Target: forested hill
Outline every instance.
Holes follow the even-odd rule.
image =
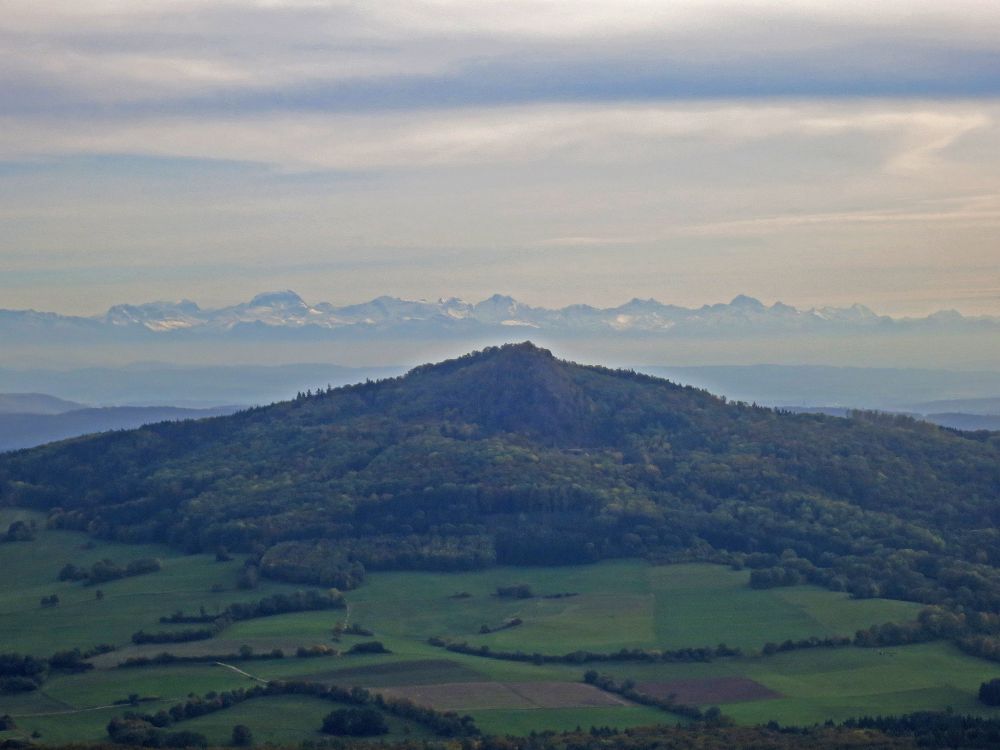
[[[504,563],[556,564],[627,555],[727,560],[759,568],[758,585],[776,585],[808,579],[863,596],[885,595],[996,610],[1000,601],[1000,434],[953,432],[905,418],[862,414],[851,419],[785,413],[734,402],[648,376],[565,362],[527,343],[494,348],[416,370],[398,378],[302,395],[296,400],[205,421],[161,424],[55,444],[0,457],[1,502],[47,509],[53,523],[116,539],[161,540],[190,549],[252,550],[258,555],[263,574],[347,586],[357,584],[366,568],[462,568]]]

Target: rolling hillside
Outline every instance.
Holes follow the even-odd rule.
[[[162,541],[193,551],[224,547],[256,553],[264,575],[352,587],[368,569],[464,569],[506,564],[563,564],[634,555],[664,560],[716,560],[756,568],[758,586],[786,585],[807,580],[862,597],[879,595],[993,611],[1000,602],[1000,437],[962,435],[902,417],[863,415],[850,419],[779,412],[723,399],[652,377],[565,362],[528,343],[495,348],[414,370],[403,377],[303,395],[293,401],[193,423],[167,423],[48,446],[0,458],[3,502],[50,511],[50,523],[122,541]]]

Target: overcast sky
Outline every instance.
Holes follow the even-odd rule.
[[[1000,315],[1000,4],[994,0],[711,2],[676,0],[381,0],[357,3],[309,0],[6,0],[0,22],[0,307],[96,313],[115,303],[189,297],[207,306],[236,302],[266,289],[293,288],[311,301],[354,302],[384,293],[417,298],[508,293],[533,304],[617,304],[637,296],[690,305],[726,300],[740,293],[802,306],[861,302],[889,314],[919,314],[942,308]]]

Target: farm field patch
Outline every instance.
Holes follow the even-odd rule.
[[[521,683],[483,682],[448,683],[432,685],[417,685],[405,687],[389,687],[382,689],[385,694],[407,699],[439,710],[464,712],[479,709],[491,709],[582,708],[632,705],[623,699],[582,683],[549,681]]]
[[[808,586],[759,591],[748,588],[749,572],[702,564],[653,566],[635,559],[561,568],[503,568],[461,573],[371,573],[363,587],[346,593],[349,609],[291,613],[234,623],[213,639],[179,644],[131,645],[132,632],[192,627],[161,624],[159,618],[177,611],[216,613],[232,602],[245,602],[302,587],[265,580],[253,591],[236,588],[243,559],[217,562],[214,555],[183,555],[164,547],[95,541],[78,532],[40,529],[33,541],[0,545],[0,566],[9,573],[0,583],[0,649],[47,656],[56,650],[110,643],[118,650],[94,658],[94,671],[51,676],[37,692],[0,697],[0,712],[16,716],[20,735],[38,731],[40,743],[106,739],[107,721],[133,708],[125,704],[131,695],[144,699],[139,710],[156,711],[195,695],[256,684],[238,671],[204,662],[120,669],[114,666],[130,656],[238,654],[243,645],[261,653],[282,648],[286,659],[226,659],[227,663],[262,680],[305,680],[369,688],[471,713],[485,732],[514,733],[593,726],[627,726],[678,721],[675,716],[650,707],[630,705],[580,682],[587,668],[675,693],[679,700],[720,707],[739,722],[811,723],[856,716],[872,705],[897,713],[950,706],[961,712],[990,714],[974,697],[980,681],[996,676],[996,665],[965,655],[943,642],[888,649],[816,649],[698,663],[595,662],[590,664],[507,661],[449,652],[426,643],[432,635],[502,650],[559,654],[581,649],[608,653],[623,648],[671,648],[713,646],[721,641],[753,651],[767,642],[853,632],[881,621],[913,619],[918,605],[879,599],[859,600]],[[204,732],[213,742],[227,741],[234,723],[247,724],[259,741],[312,739],[330,705],[307,697],[273,696],[184,723],[183,728]],[[92,586],[55,580],[64,562],[86,565],[106,557],[120,563],[146,556],[163,560],[162,571]],[[345,652],[356,643],[378,639],[391,653],[295,658],[296,647],[323,644]],[[497,587],[525,582],[536,596],[524,600],[496,596]],[[334,642],[334,625],[344,619],[371,629],[373,636],[344,635]],[[0,510],[0,526],[18,518],[44,520],[31,512]],[[392,736],[420,737],[424,729],[392,722]],[[58,594],[57,607],[40,608],[39,597]],[[516,617],[522,624],[485,634],[482,626],[492,629]]]
[[[270,696],[245,702],[224,710],[183,722],[179,727],[204,734],[211,744],[222,746],[229,745],[234,724],[241,724],[251,729],[255,743],[316,741],[331,738],[319,731],[325,716],[331,711],[344,706],[306,696]],[[429,739],[434,736],[418,723],[403,720],[391,715],[383,714],[390,731],[374,739],[399,740],[406,738],[419,739]]]
[[[454,661],[439,659],[427,659],[425,660],[399,661],[363,666],[339,668],[302,675],[301,679],[334,684],[380,688],[413,685],[423,685],[464,681],[474,681],[483,677],[481,673]]]
[[[149,632],[176,630],[193,626],[162,624],[158,620],[179,610],[194,614],[204,608],[207,614],[218,614],[229,604],[259,599],[272,593],[294,591],[297,587],[288,584],[266,581],[253,591],[240,590],[236,583],[243,559],[217,562],[212,554],[184,555],[163,546],[124,544],[91,539],[79,532],[41,529],[33,541],[0,545],[0,566],[6,572],[0,581],[0,642],[6,650],[45,656],[62,649],[89,648],[99,644],[128,645],[132,634],[140,629]],[[138,558],[160,558],[164,567],[159,571],[89,586],[77,581],[58,581],[59,570],[67,562],[84,568],[106,557],[121,565]],[[0,520],[0,529],[7,518],[31,517],[44,528],[44,518],[39,514],[7,513]],[[59,600],[58,607],[40,607],[40,598],[55,594]],[[331,624],[337,615],[326,613]]]
[[[561,568],[500,568],[479,572],[423,574],[419,573],[379,573],[371,575],[364,586],[348,595],[354,616],[361,622],[380,623],[382,632],[409,638],[444,636],[501,650],[563,654],[578,649],[609,651],[625,648],[673,648],[714,646],[720,643],[756,650],[769,641],[852,634],[858,629],[888,621],[913,619],[921,607],[909,602],[876,599],[852,600],[847,595],[804,586],[759,591],[749,588],[749,571],[734,571],[718,565],[694,564],[655,566],[632,560]],[[497,587],[525,582],[536,596],[525,600],[496,597]],[[483,625],[492,630],[517,617],[523,624],[482,635]],[[266,625],[248,624],[239,632],[259,634]],[[296,623],[295,632],[300,635],[317,633]],[[575,594],[556,598],[545,598],[559,594]]]
[[[710,677],[699,679],[676,680],[667,682],[643,682],[636,685],[637,691],[663,699],[670,698],[680,703],[691,705],[713,705],[758,700],[766,700],[781,697],[778,693],[749,678],[748,677]]]

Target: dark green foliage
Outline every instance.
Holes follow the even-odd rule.
[[[577,563],[618,556],[725,561],[752,568],[755,586],[807,581],[863,597],[885,596],[993,612],[1000,608],[1000,435],[965,435],[901,417],[858,413],[847,419],[789,414],[716,398],[707,393],[634,373],[560,362],[545,351],[525,344],[496,348],[414,371],[404,377],[338,389],[226,417],[191,423],[167,423],[69,441],[0,457],[0,501],[50,510],[50,523],[118,540],[167,542],[189,550],[263,550],[261,574],[351,588],[367,568],[460,569],[492,565]]]
[[[743,653],[739,648],[731,648],[723,644],[712,647],[691,647],[668,650],[655,650],[632,648],[625,648],[612,652],[596,652],[580,650],[564,654],[545,654],[533,652],[495,650],[487,645],[472,646],[465,642],[454,642],[438,637],[430,637],[427,644],[456,653],[507,661],[530,662],[536,664],[556,663],[569,664],[580,664],[594,662],[616,661],[663,662],[667,663],[684,662],[708,662],[716,658],[739,656]],[[850,644],[849,638],[845,645]]]
[[[850,638],[841,636],[832,636],[821,638],[814,636],[806,639],[794,640],[786,640],[780,643],[768,642],[761,648],[761,654],[767,656],[794,650],[817,648],[840,648],[852,645],[860,645]]]
[[[60,600],[57,594],[52,594],[40,598],[40,606],[44,608],[49,608],[53,607],[58,606]]]
[[[245,590],[255,589],[259,584],[259,571],[257,566],[253,565],[246,565],[240,572],[237,583],[238,588]]]
[[[115,743],[139,747],[162,747],[173,748],[204,747],[208,745],[207,739],[199,733],[184,730],[172,732],[165,731],[146,719],[134,715],[126,714],[126,716],[113,718],[107,726],[108,735]]]
[[[39,688],[51,672],[77,673],[88,671],[94,668],[86,659],[115,649],[111,646],[103,644],[86,651],[75,649],[56,653],[46,659],[15,653],[0,653],[0,694],[8,693],[29,692]]]
[[[231,745],[238,747],[248,747],[253,745],[253,738],[252,731],[245,725],[238,724],[233,726],[231,737]]]
[[[512,585],[498,587],[496,593],[498,597],[505,598],[526,599],[534,597],[532,589],[528,584],[521,583]]]
[[[150,633],[141,630],[131,635],[132,642],[138,645],[145,644],[181,643],[210,639],[215,636],[217,629],[213,628],[187,629],[183,630],[154,632]]]
[[[85,580],[88,585],[102,583],[128,577],[156,572],[162,569],[162,562],[154,558],[145,558],[129,561],[124,567],[107,558],[93,564],[89,570],[77,566],[71,563],[65,564],[57,576],[60,581],[71,580]]]
[[[379,641],[372,641],[368,642],[361,642],[353,645],[347,652],[349,654],[375,654],[392,653]]]
[[[209,627],[151,633],[139,631],[132,635],[132,641],[137,644],[154,643],[177,643],[209,639],[232,622],[300,611],[313,611],[345,608],[346,604],[342,594],[335,589],[324,592],[313,590],[274,594],[254,602],[236,603],[230,605],[218,615],[208,615],[203,612],[196,615],[185,615],[182,611],[160,618],[161,623],[192,623],[209,624]]]
[[[800,584],[804,581],[802,577],[796,570],[790,570],[780,567],[760,569],[751,571],[750,586],[757,589],[765,589],[783,586],[792,586]]]
[[[848,729],[873,729],[891,737],[903,737],[911,739],[917,748],[938,748],[989,749],[1000,747],[1000,719],[957,715],[950,713],[918,712],[902,716],[868,716],[844,722],[843,726]]]
[[[40,685],[40,680],[29,677],[16,676],[0,676],[0,695],[5,694],[13,694],[37,690]]]
[[[343,595],[335,589],[324,592],[314,590],[298,591],[290,593],[279,593],[261,599],[256,602],[230,604],[224,611],[223,618],[235,621],[264,617],[292,612],[343,609],[346,605]]]
[[[374,632],[358,623],[353,623],[337,630],[338,634],[347,635],[356,635],[366,637],[374,636]]]
[[[481,634],[487,634],[517,627],[523,624],[523,620],[518,617],[513,617],[501,623],[500,625],[493,627],[484,624],[480,627],[479,632]]]
[[[364,737],[375,736],[388,733],[389,728],[382,714],[376,709],[368,707],[362,708],[350,708],[338,709],[328,714],[323,720],[322,729],[324,733],[343,736]]]
[[[88,571],[71,563],[67,563],[60,570],[58,576],[58,580],[63,581],[69,581],[84,580],[90,577]]]
[[[961,748],[969,750],[992,750],[1000,745],[1000,720],[946,713],[921,712],[902,716],[864,717],[841,724],[804,727],[784,727],[773,721],[764,726],[728,726],[724,724],[700,722],[682,725],[671,722],[655,726],[620,730],[609,727],[593,727],[586,731],[544,732],[525,737],[467,737],[416,742],[412,740],[378,741],[379,746],[391,750],[729,750],[735,748],[778,750],[938,750]],[[338,738],[330,746],[343,750],[365,750],[372,747],[371,740]],[[9,740],[0,747],[20,750],[28,745]],[[80,745],[52,746],[53,750],[78,750]]]
[[[88,671],[94,669],[94,665],[84,660],[89,657],[83,653],[79,648],[56,653],[49,657],[48,662],[50,670],[71,673],[76,673]]]
[[[190,663],[217,662],[225,662],[245,660],[259,660],[282,659],[286,657],[282,649],[274,649],[268,652],[248,654],[242,651],[234,653],[218,654],[200,654],[179,656],[168,652],[163,652],[151,657],[130,657],[119,664],[117,668],[132,668],[159,665]]]
[[[35,530],[33,522],[19,521],[11,522],[5,535],[0,535],[0,541],[14,542],[33,541],[35,534]]]
[[[1000,706],[1000,678],[981,683],[978,693],[978,697],[981,702],[990,706]]]

